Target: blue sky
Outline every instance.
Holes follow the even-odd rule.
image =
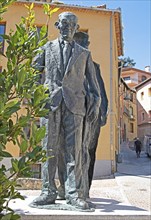
[[[122,21],[124,29],[123,31],[124,45],[124,57],[128,57],[128,56],[136,62],[135,68],[136,66],[136,68],[144,70],[144,67],[150,65],[151,67],[151,11],[151,1],[149,0],[105,0],[107,1],[101,0],[59,0],[62,1],[66,4],[74,4],[86,6],[94,6],[99,5],[106,4],[108,9],[116,9],[120,7],[122,11]]]

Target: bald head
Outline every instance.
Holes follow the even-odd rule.
[[[63,40],[70,41],[74,40],[73,39],[73,37],[75,33],[78,28],[78,23],[77,25],[78,20],[77,16],[74,13],[70,12],[64,12],[60,14],[59,13],[58,19],[59,17],[59,21],[55,23],[56,27],[59,29],[60,33],[61,36]]]

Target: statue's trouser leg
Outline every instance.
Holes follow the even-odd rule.
[[[49,185],[48,176],[48,161],[47,161],[43,163],[42,164],[42,170],[41,168],[42,178],[43,182],[41,183],[43,184],[42,187],[42,193],[44,193],[48,194]],[[45,136],[42,141],[42,145],[43,149],[47,151],[48,134],[48,123],[49,119],[47,118],[42,117],[41,119],[40,117],[40,124],[41,126],[45,126],[46,130]]]
[[[91,134],[91,124],[87,117],[87,115],[84,119],[84,123],[83,136],[82,147],[83,145],[83,155],[82,166],[84,178],[84,196],[85,198],[89,198],[89,185],[88,172],[90,160],[88,148],[90,142]]]
[[[55,183],[55,177],[57,165],[58,156],[59,138],[60,128],[61,112],[59,108],[56,112],[50,112],[49,114],[49,118],[47,119],[42,118],[41,122],[41,126],[42,125],[46,126],[46,135],[44,139],[43,140],[43,148],[47,150],[47,153],[48,159],[42,166],[42,173],[43,183],[42,192],[51,195],[49,196],[54,195],[57,197],[57,189]]]
[[[65,186],[66,200],[69,201],[73,199],[79,198],[83,198],[83,182],[82,163],[82,137],[83,121],[83,117],[72,113],[68,110],[64,102],[62,104],[62,118],[61,125],[64,132],[64,147],[63,145],[65,160],[65,164],[66,168],[65,173]]]
[[[93,175],[94,171],[94,167],[96,158],[96,151],[98,143],[98,140],[100,132],[100,123],[99,125],[98,121],[96,121],[92,124],[91,129],[92,133],[91,140],[89,144],[89,149],[90,163],[88,172],[89,182],[89,189],[92,183]]]

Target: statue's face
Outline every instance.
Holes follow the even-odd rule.
[[[72,40],[75,33],[77,29],[77,19],[74,15],[68,14],[63,14],[61,17],[60,15],[58,27],[60,31],[60,33],[63,39],[67,41],[71,41]]]

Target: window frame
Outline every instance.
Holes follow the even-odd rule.
[[[0,42],[2,42],[2,46],[0,46],[0,52],[3,53],[4,51],[4,45],[5,47],[4,43],[5,45],[5,39],[4,41],[3,37],[0,36]],[[4,26],[4,31],[5,32],[1,33],[0,34],[5,34],[6,32],[6,22],[0,22],[0,26]],[[2,39],[2,40],[1,41],[1,39]]]

